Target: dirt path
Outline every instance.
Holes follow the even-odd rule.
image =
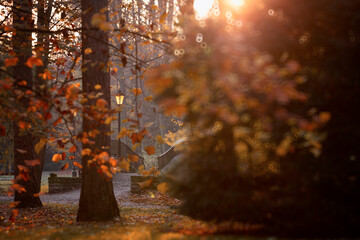
[[[164,207],[157,204],[151,204],[151,201],[141,201],[140,197],[141,198],[150,198],[149,194],[131,194],[130,189],[131,184],[130,180],[130,176],[137,175],[130,173],[117,173],[114,177],[113,181],[114,191],[115,196],[120,206],[125,207],[139,207],[143,208]],[[77,205],[79,201],[80,195],[80,189],[72,191],[63,193],[49,194],[45,194],[40,196],[42,203],[55,203],[62,204]],[[0,196],[0,201],[13,201],[13,197],[4,196]]]

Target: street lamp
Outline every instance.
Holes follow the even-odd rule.
[[[119,91],[115,96],[117,105],[119,106],[123,104],[123,101],[125,96],[119,89]]]
[[[124,103],[123,102],[125,96],[119,89],[119,91],[115,96],[116,102],[118,106],[120,106]],[[121,130],[121,111],[119,111],[118,114],[118,132],[122,131]],[[120,160],[121,156],[121,142],[119,137],[118,142],[118,157]]]

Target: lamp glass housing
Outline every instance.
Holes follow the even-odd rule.
[[[123,103],[123,102],[125,95],[122,93],[120,92],[115,96],[117,105],[122,105]]]

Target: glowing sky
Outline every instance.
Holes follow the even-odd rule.
[[[193,6],[196,13],[200,18],[202,18],[206,17],[211,9],[214,5],[215,4],[215,0],[195,0]],[[221,0],[223,1],[227,1],[227,3],[233,7],[240,7],[244,5],[245,1],[246,0]]]

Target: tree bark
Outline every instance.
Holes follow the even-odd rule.
[[[92,17],[95,13],[99,13],[101,9],[107,9],[108,4],[108,0],[81,0],[82,13],[82,21],[83,27],[82,38],[83,50],[82,54],[83,58],[83,74],[82,78],[83,90],[84,95],[94,92],[100,92],[104,95],[100,96],[107,102],[107,106],[110,107],[110,74],[107,68],[107,64],[109,60],[109,49],[107,44],[108,40],[108,33],[98,30],[90,30],[91,24]],[[82,158],[83,173],[82,176],[82,184],[77,221],[105,221],[112,220],[120,216],[118,206],[114,194],[112,180],[104,177],[99,173],[96,164],[88,164],[90,159],[86,156]],[[93,151],[105,151],[109,152],[110,146],[110,136],[106,133],[110,133],[110,126],[102,124],[87,117],[84,112],[83,119],[83,131],[88,132],[96,128],[101,132],[91,139],[95,144],[84,144],[83,148],[89,148]],[[96,104],[96,99],[89,99],[86,108],[89,109]],[[84,50],[88,48],[92,49],[92,54],[85,54]],[[100,90],[96,90],[94,86],[98,84],[102,86]]]
[[[21,130],[15,122],[14,127],[14,157],[15,183],[22,185],[26,191],[24,192],[15,192],[14,201],[20,203],[16,204],[18,208],[37,207],[41,207],[42,205],[40,198],[36,194],[40,192],[41,174],[42,171],[41,166],[37,165],[33,166],[27,166],[25,160],[33,160],[36,158],[36,154],[34,150],[34,146],[36,139],[31,133],[30,131]],[[19,81],[26,81],[26,86],[32,88],[33,86],[32,71],[29,67],[25,66],[27,59],[31,57],[32,45],[31,32],[25,32],[17,31],[12,38],[13,48],[19,61],[13,70],[13,77],[15,80],[15,87]],[[15,28],[32,28],[33,23],[32,16],[32,0],[13,0],[13,24]],[[20,100],[24,113],[26,111],[29,105],[29,99],[23,96]],[[20,171],[19,166],[26,166],[29,171],[24,170]],[[24,177],[20,177],[21,174]]]

